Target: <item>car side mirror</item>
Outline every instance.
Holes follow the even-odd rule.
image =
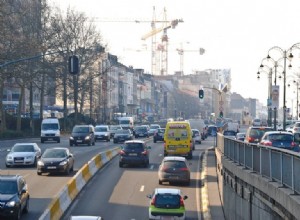
[[[185,195],[183,198],[183,200],[189,199],[187,198],[189,197]]]
[[[8,152],[9,152],[12,150],[10,149],[5,150]]]
[[[146,195],[147,198],[152,199],[152,195],[148,194],[150,195]]]

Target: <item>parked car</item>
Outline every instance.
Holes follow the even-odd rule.
[[[22,213],[27,213],[29,210],[29,201],[30,197],[27,185],[25,180],[23,176],[17,175],[2,175],[1,173],[0,178],[0,219],[6,218],[7,219],[11,219],[20,220],[21,218]]]
[[[35,143],[16,143],[9,151],[8,149],[9,152],[6,157],[6,162],[5,160],[6,167],[10,167],[18,165],[22,165],[22,166],[26,165],[33,166],[35,167],[37,163],[38,158],[41,156],[41,150],[39,146]]]
[[[279,148],[284,149],[291,150],[297,152],[299,152],[299,143],[298,145],[295,141],[294,135],[293,134],[289,132],[279,131],[267,131],[269,132],[265,132],[259,144],[266,146],[270,146]]]
[[[110,134],[110,138],[113,138],[116,130],[122,130],[122,129],[121,125],[110,125],[109,130]]]
[[[162,161],[159,167],[158,172],[158,181],[160,185],[164,182],[175,183],[183,183],[187,185],[191,184],[190,183],[190,170],[189,165],[185,157],[175,156],[166,156]]]
[[[149,134],[147,128],[144,126],[136,126],[134,129],[134,134],[135,138],[142,137],[149,137]]]
[[[151,147],[146,145],[145,141],[139,140],[133,140],[129,141],[126,141],[122,147],[119,153],[119,167],[123,167],[125,164],[130,165],[143,165],[144,167],[148,167],[149,163],[149,149],[151,149]]]
[[[197,129],[192,129],[194,142],[196,144],[197,143],[201,144],[201,142],[202,138],[199,130]]]
[[[74,164],[75,159],[74,158],[73,154],[70,152],[68,148],[60,147],[56,147],[58,148],[48,148],[46,149],[37,163],[37,174],[40,175],[44,173],[63,173],[67,175],[71,172],[73,172]]]
[[[149,207],[149,219],[164,219],[164,217],[169,218],[175,217],[175,219],[184,220],[186,215],[185,210],[184,200],[188,199],[188,196],[183,196],[180,189],[170,188],[156,188],[152,194],[148,195],[147,194],[147,198],[151,199]]]
[[[260,127],[252,126],[247,129],[244,141],[247,143],[259,143],[261,139],[265,132],[270,131],[274,130],[273,129],[272,127]]]
[[[237,133],[235,137],[236,140],[244,141],[246,133],[242,132],[238,133]]]
[[[115,133],[113,140],[113,143],[117,143],[122,142],[129,140],[133,140],[134,138],[132,131],[129,129],[124,129],[120,130],[116,130]]]
[[[150,136],[153,136],[155,132],[158,128],[161,128],[159,124],[151,124],[149,128],[149,131],[148,132]]]
[[[158,129],[157,129],[153,136],[153,142],[156,143],[158,141],[164,141],[164,138],[165,128],[160,128]]]
[[[110,141],[110,135],[109,126],[107,125],[99,125],[95,126],[95,141],[100,140],[104,140],[108,142]]]
[[[90,146],[93,145],[95,145],[95,135],[94,126],[92,125],[75,125],[73,128],[71,136],[69,140],[70,147],[71,145],[72,147],[75,144],[76,147],[79,144],[86,144]]]

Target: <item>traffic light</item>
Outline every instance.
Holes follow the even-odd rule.
[[[75,75],[79,73],[79,58],[77,56],[73,55],[69,57],[69,61],[68,65],[69,71],[71,74]]]
[[[219,116],[221,118],[223,118],[223,111],[220,111]]]
[[[205,90],[201,89],[199,91],[199,98],[202,99],[204,98],[204,91]]]

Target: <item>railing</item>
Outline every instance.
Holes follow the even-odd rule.
[[[296,194],[300,194],[300,153],[282,149],[272,147],[268,147],[256,144],[251,144],[224,137],[222,134],[218,133],[217,138],[216,146],[222,153],[226,157],[238,165],[257,173],[264,177],[268,178],[271,181],[275,181],[279,183],[283,186],[291,189]]]

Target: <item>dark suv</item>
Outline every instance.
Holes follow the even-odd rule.
[[[18,175],[0,175],[0,219],[4,218],[2,217],[6,217],[9,219],[13,219],[18,220],[21,218],[21,214],[23,213],[27,213],[29,208],[29,198],[30,198],[26,182],[24,178],[22,176]]]
[[[122,147],[119,153],[120,157],[119,158],[119,167],[123,167],[124,164],[133,165],[143,165],[144,167],[148,167],[149,163],[149,151],[147,151],[151,148],[150,146],[146,146],[145,142],[141,140],[129,140],[131,141],[126,141]]]
[[[92,125],[77,125],[73,127],[72,133],[70,139],[69,138],[70,146],[72,146],[75,144],[76,147],[79,144],[86,144],[90,146],[93,145],[95,145],[95,135],[94,126]]]

